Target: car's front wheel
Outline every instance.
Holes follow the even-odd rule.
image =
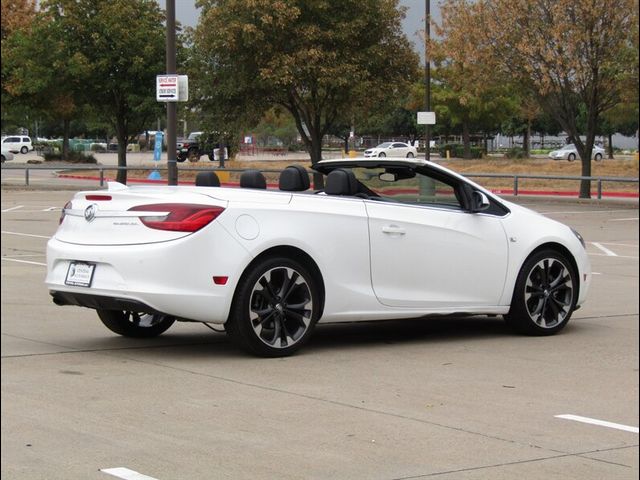
[[[574,309],[577,298],[578,285],[576,274],[568,260],[561,254],[552,250],[543,250],[529,257],[522,267],[517,279],[509,313],[505,316],[505,320],[517,331],[524,334],[541,336],[555,334],[564,328],[568,322]]]
[[[576,159],[576,155],[574,153],[570,153],[568,156],[568,161],[572,162],[573,161]]]
[[[602,154],[598,153],[595,156],[595,161],[600,162],[598,161],[602,161],[603,157]]]
[[[386,157],[386,154],[384,152],[380,152],[378,156],[379,157]]]
[[[167,330],[175,322],[175,318],[171,316],[159,314],[152,314],[129,311],[111,310],[97,310],[98,315],[103,324],[111,331],[122,336],[138,338],[149,338],[158,336]]]
[[[230,317],[225,326],[226,331],[230,338],[239,346],[250,353],[266,357],[278,357],[290,355],[307,342],[319,317],[320,303],[318,288],[315,280],[306,267],[294,260],[283,257],[270,257],[259,262],[248,270],[240,281],[234,300]]]

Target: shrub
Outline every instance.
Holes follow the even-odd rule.
[[[446,158],[446,152],[449,151],[450,158],[464,158],[464,145],[460,144],[447,144],[438,146],[439,153],[442,158]],[[471,154],[471,158],[478,159],[482,158],[484,151],[483,147],[474,146],[470,147]]]
[[[505,152],[505,157],[511,159],[521,159],[526,158],[526,153],[524,149],[520,147],[514,147],[509,149],[508,149],[506,153]]]
[[[69,151],[66,159],[62,159],[62,154],[58,152],[55,153],[49,152],[44,153],[44,157],[45,161],[64,161],[72,163],[86,163],[97,164],[97,159],[91,154],[86,154],[82,152],[78,151]]]

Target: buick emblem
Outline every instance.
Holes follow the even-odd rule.
[[[84,213],[84,217],[87,222],[89,222],[93,221],[96,215],[97,208],[97,204],[91,204],[85,209]]]

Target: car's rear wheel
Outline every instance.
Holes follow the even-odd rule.
[[[576,159],[576,155],[574,153],[570,153],[568,156],[568,161],[572,162],[573,161]]]
[[[130,311],[108,310],[97,310],[98,315],[103,324],[111,331],[122,336],[138,338],[146,338],[155,337],[163,333],[175,322],[175,318],[171,316],[159,314],[150,314]]]
[[[561,254],[552,250],[543,250],[529,257],[522,267],[517,280],[509,313],[505,316],[505,320],[517,331],[524,334],[541,336],[555,334],[564,328],[568,322],[574,309],[577,298],[578,285],[576,273],[567,259]]]
[[[23,155],[24,154],[28,153],[28,148],[26,146],[22,146],[20,151]]]
[[[595,161],[600,162],[598,161],[602,161],[603,157],[602,154],[598,153],[595,156]]]
[[[380,152],[378,156],[379,157],[386,157],[386,154],[384,152]]]
[[[315,279],[301,263],[285,257],[269,257],[259,262],[244,274],[238,286],[230,317],[225,326],[226,331],[230,338],[239,346],[250,353],[266,357],[277,357],[290,355],[295,352],[307,342],[318,319],[320,308],[318,289]]]
[[[412,152],[408,152],[410,153],[407,153],[406,158],[414,158],[414,154]]]

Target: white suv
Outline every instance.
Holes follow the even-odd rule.
[[[2,151],[8,150],[14,153],[21,153],[25,154],[29,152],[34,150],[31,139],[29,136],[17,135],[13,136],[2,137]]]

